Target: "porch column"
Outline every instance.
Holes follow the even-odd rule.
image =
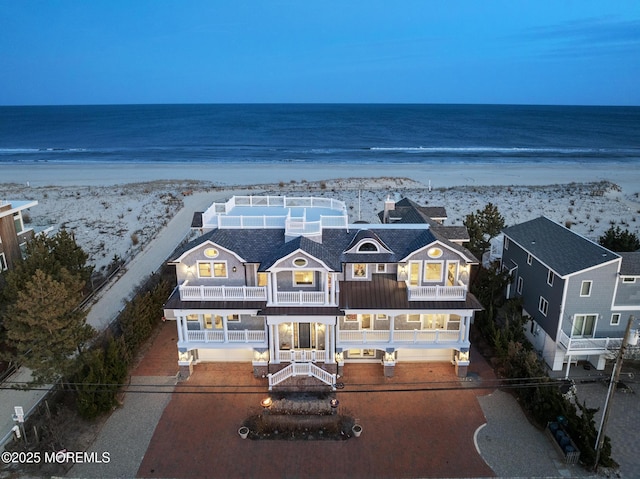
[[[223,339],[224,343],[228,343],[228,329],[227,318],[226,316],[222,316],[223,330]]]
[[[326,272],[325,274],[324,283],[325,287],[324,288],[325,297],[324,302],[326,304],[330,304],[330,288],[328,287],[329,283],[329,278],[330,272]]]
[[[572,356],[573,355],[569,354],[567,360],[567,364],[565,376],[565,379],[568,379],[569,377],[570,372],[570,368]]]
[[[273,334],[272,335],[273,340],[271,345],[273,350],[273,362],[277,364],[280,363],[279,354],[280,349],[279,348],[279,342],[280,344],[279,335],[279,326],[280,325],[276,324],[271,325]]]
[[[330,338],[330,334],[331,330],[330,325],[326,324],[325,326],[324,345],[325,355],[326,357],[325,362],[330,362],[330,345],[331,341]]]
[[[183,339],[188,341],[188,330],[186,317],[183,317],[182,320],[183,338]]]
[[[273,273],[273,280],[271,285],[272,287],[272,302],[277,304],[277,273]]]
[[[182,329],[182,316],[178,315],[176,319],[178,337],[178,341],[180,342],[184,341],[184,337]]]
[[[394,337],[395,319],[395,315],[388,315],[389,317],[390,338],[390,342],[393,343],[394,341]]]
[[[335,273],[328,273],[330,274],[332,279],[331,284],[331,302],[332,306],[337,304],[337,296],[336,291],[337,293],[336,277]]]
[[[470,325],[470,316],[464,316],[464,329],[465,327],[464,336],[464,341],[467,342],[469,341]]]
[[[268,272],[267,275],[267,283],[266,287],[267,293],[267,304],[271,304],[273,302],[272,287],[272,282],[271,277],[272,273]]]

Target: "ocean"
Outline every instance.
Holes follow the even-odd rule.
[[[515,163],[542,162],[587,164],[591,162],[621,164],[633,167],[640,165],[640,107],[608,107],[480,105],[340,104],[285,104],[207,105],[137,105],[0,107],[0,164],[26,164],[44,162],[69,163],[289,163],[419,164],[438,163]]]

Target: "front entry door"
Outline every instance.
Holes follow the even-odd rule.
[[[297,323],[297,329],[296,346],[294,347],[301,349],[309,349],[312,347],[311,328],[311,323]]]

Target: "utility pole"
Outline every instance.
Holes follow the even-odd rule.
[[[594,468],[594,472],[597,472],[599,460],[605,437],[605,431],[608,420],[613,397],[620,375],[622,367],[625,351],[628,344],[631,325],[634,320],[634,316],[630,314],[625,332],[612,374],[606,399],[602,418],[595,445],[596,453]]]

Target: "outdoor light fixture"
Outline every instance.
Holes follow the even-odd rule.
[[[337,408],[339,404],[339,400],[335,398],[332,398],[330,401],[330,406],[335,409],[336,408]]]
[[[233,273],[237,272],[237,267],[235,266],[232,267],[232,272],[235,272]]]
[[[271,397],[267,397],[263,399],[262,399],[260,404],[261,404],[262,407],[266,409],[270,407],[272,405],[272,401]]]

